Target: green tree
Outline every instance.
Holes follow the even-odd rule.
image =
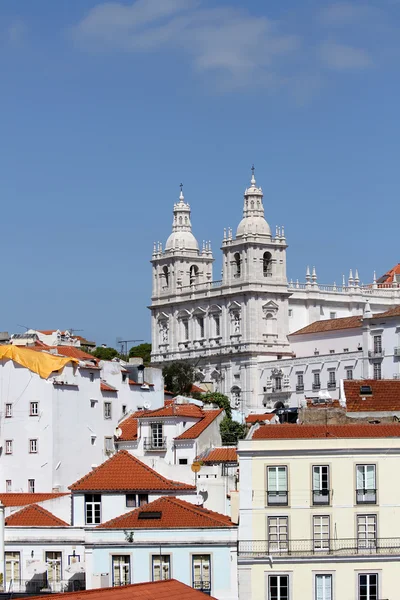
[[[237,422],[232,420],[229,416],[225,416],[220,425],[220,430],[222,442],[223,445],[231,445],[236,446],[239,440],[245,438],[247,431],[246,426]]]
[[[93,351],[92,355],[101,360],[111,361],[114,358],[119,356],[119,354],[117,350],[111,347],[98,347]]]
[[[138,345],[131,348],[129,352],[129,357],[141,357],[145,366],[149,365],[151,361],[151,351],[152,347],[150,343],[143,343]]]
[[[191,389],[195,379],[195,369],[193,365],[186,361],[180,361],[178,362],[174,362],[164,367],[162,372],[164,379],[165,388],[169,391],[177,395],[188,395],[191,393]]]
[[[223,408],[225,410],[225,414],[231,419],[231,408],[229,398],[225,395],[221,393],[217,392],[207,392],[200,395],[199,399],[205,403],[216,404],[219,408]]]

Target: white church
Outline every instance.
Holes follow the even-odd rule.
[[[151,307],[152,319],[152,362],[159,365],[177,360],[189,360],[196,365],[199,379],[211,389],[220,391],[231,398],[232,406],[246,414],[268,407],[268,398],[278,385],[285,400],[284,387],[287,399],[291,380],[284,367],[293,363],[290,373],[295,373],[294,362],[299,361],[290,342],[290,334],[299,330],[316,321],[362,315],[368,302],[368,314],[381,313],[400,302],[400,272],[389,278],[376,279],[375,275],[371,284],[362,285],[356,272],[340,285],[319,285],[315,269],[307,268],[306,281],[302,283],[286,280],[286,255],[287,243],[283,227],[277,227],[274,237],[264,215],[262,188],[257,186],[253,167],[250,185],[244,192],[243,216],[234,235],[232,230],[224,231],[222,243],[222,280],[213,280],[213,256],[210,243],[203,244],[201,250],[192,230],[190,205],[186,202],[181,188],[178,202],[174,204],[172,232],[168,238],[164,250],[160,242],[155,244],[152,257],[153,283]],[[346,359],[349,359],[349,349],[345,349]],[[358,346],[353,352],[361,352]]]

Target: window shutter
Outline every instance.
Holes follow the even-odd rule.
[[[359,489],[360,490],[364,488],[364,468],[362,465],[358,465],[360,466],[357,466],[357,489]]]
[[[318,491],[321,489],[321,475],[320,468],[318,467],[314,467],[313,470],[313,490]]]
[[[375,466],[373,465],[367,465],[366,470],[366,489],[375,489]]]
[[[286,468],[282,467],[278,467],[278,491],[286,491],[287,487],[286,480]]]
[[[276,468],[272,467],[268,468],[268,490],[271,491],[277,491],[277,475]]]

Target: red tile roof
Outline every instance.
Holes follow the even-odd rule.
[[[335,425],[310,425],[288,424],[273,427],[266,425],[262,426],[254,432],[252,439],[256,440],[281,439],[301,439],[328,438],[332,439],[337,438],[396,438],[400,437],[400,423],[396,424],[357,424]]]
[[[104,381],[101,381],[100,386],[101,391],[112,392],[116,392],[119,390],[113,386]]]
[[[97,364],[98,360],[94,356],[82,350],[78,347],[62,345],[54,347],[59,355],[67,356],[73,358],[84,361],[89,360]]]
[[[256,422],[270,421],[276,416],[275,413],[265,413],[261,414],[249,414],[246,418],[246,423],[251,424],[258,423]]]
[[[194,589],[174,579],[160,581],[141,583],[130,585],[120,586],[109,588],[101,588],[82,591],[68,592],[59,593],[51,595],[52,599],[63,600],[179,600],[204,600],[204,593]],[[29,600],[43,600],[43,595],[41,596],[31,596]],[[212,600],[216,600],[213,596],[207,596]]]
[[[137,411],[127,417],[124,421],[120,423],[118,427],[121,429],[122,433],[118,440],[119,441],[133,441],[137,440],[138,430],[138,417],[142,415],[145,411]]]
[[[129,379],[129,385],[138,386],[147,385],[151,387],[154,387],[154,384],[152,383],[147,382],[139,383],[131,379]]]
[[[358,328],[362,326],[362,321],[363,317],[360,315],[356,316],[353,316],[333,319],[321,320],[315,322],[305,327],[290,334],[290,336],[297,335],[317,333],[337,330]]]
[[[160,408],[153,411],[143,411],[139,418],[157,417],[169,417],[173,416],[180,417],[191,417],[200,419],[204,418],[205,412],[198,406],[194,404],[177,404],[173,403],[171,404]]]
[[[149,467],[125,450],[121,450],[99,466],[91,471],[69,487],[73,491],[182,491],[196,490],[194,486],[184,483],[177,482],[167,479]]]
[[[32,504],[19,511],[12,514],[6,518],[5,523],[8,526],[37,527],[66,527],[68,524],[43,508],[35,504]]]
[[[203,411],[204,417],[188,429],[181,434],[175,438],[175,440],[188,439],[194,439],[198,438],[200,434],[204,432],[207,427],[223,412],[223,409],[216,410],[207,410]]]
[[[227,463],[238,463],[237,451],[236,447],[220,447],[218,448],[214,448],[208,451],[208,453],[200,458],[201,461],[206,464]]]
[[[193,384],[191,388],[191,392],[205,393],[205,390],[202,388],[194,384]]]
[[[393,307],[382,313],[377,314],[372,317],[373,318],[377,318],[396,317],[400,316],[400,305],[398,305]]]
[[[377,280],[378,286],[379,288],[379,284],[389,284],[394,282],[395,280],[395,275],[400,275],[400,263],[394,267],[387,272]]]
[[[387,412],[391,413],[400,411],[400,380],[344,380],[344,389],[346,400],[346,406],[347,412]],[[360,392],[360,386],[370,386],[372,391],[370,395]]]
[[[69,493],[14,493],[0,493],[0,500],[5,507],[21,506],[25,506],[53,499],[64,496],[69,495]]]
[[[174,497],[162,497],[144,506],[109,521],[97,527],[98,528],[136,529],[139,528],[149,529],[184,528],[208,528],[233,527],[234,525],[229,517],[178,499]],[[139,518],[144,513],[161,513],[159,518]]]

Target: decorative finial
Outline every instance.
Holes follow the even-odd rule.
[[[351,268],[349,272],[349,277],[348,282],[349,286],[352,286],[354,284],[353,273]]]
[[[226,232],[226,228],[224,228],[224,234],[223,239],[226,240],[227,238]]]
[[[254,185],[256,184],[255,175],[255,168],[253,163],[251,170],[252,171],[251,184]]]
[[[184,200],[183,189],[183,183],[180,183],[180,193],[179,200],[182,201]]]

